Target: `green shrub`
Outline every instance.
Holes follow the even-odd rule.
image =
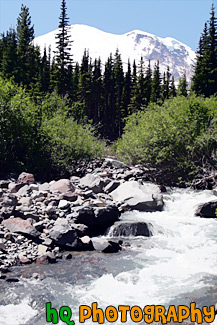
[[[215,150],[215,145],[217,137],[217,120],[216,116],[217,112],[217,98],[214,97],[206,99],[192,95],[186,98],[181,96],[168,100],[161,106],[151,104],[147,109],[130,116],[127,121],[122,138],[117,141],[116,146],[116,152],[119,158],[131,163],[141,162],[159,164],[169,162],[173,162],[181,168],[187,169],[190,166],[196,166],[197,162],[205,155],[211,156]]]
[[[74,163],[80,160],[89,160],[97,157],[101,157],[103,153],[104,149],[104,142],[100,141],[95,135],[94,128],[90,124],[82,125],[77,123],[73,118],[68,118],[66,115],[68,114],[59,113],[51,119],[47,119],[43,120],[42,125],[42,132],[44,139],[44,148],[51,158],[51,163],[53,168],[60,170],[63,172],[67,172],[71,173],[73,171]]]
[[[74,104],[70,106],[67,100],[60,97],[54,93],[43,97],[36,104],[32,99],[30,94],[12,82],[0,78],[0,173],[5,174],[11,172],[29,171],[35,173],[38,177],[43,178],[55,177],[55,175],[70,173],[73,169],[73,164],[79,160],[88,160],[102,155],[104,147],[104,143],[97,138],[93,127],[89,124],[84,125],[76,123],[72,116],[76,115],[82,122],[84,119],[82,108],[78,105]]]
[[[37,130],[39,123],[38,109],[24,90],[11,82],[0,78],[0,163],[1,171],[21,171],[24,167],[27,169],[32,167],[33,157],[37,158],[36,154],[38,141],[37,136]]]

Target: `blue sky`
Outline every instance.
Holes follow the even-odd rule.
[[[210,18],[210,10],[212,2],[217,9],[217,0],[67,0],[67,12],[70,19],[70,24],[86,24],[114,34],[121,34],[135,29],[139,29],[156,35],[162,37],[170,36],[190,46],[193,50],[197,49],[199,39],[205,23]],[[39,36],[55,29],[58,27],[58,19],[60,12],[60,8],[61,0],[0,0],[0,33],[5,32],[11,27],[16,27],[16,23],[22,3],[29,7],[35,31],[35,36]]]

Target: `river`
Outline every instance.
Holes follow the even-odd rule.
[[[143,307],[147,305],[163,305],[167,307],[172,304],[176,305],[188,305],[195,301],[198,307],[214,305],[217,303],[217,220],[194,217],[195,208],[200,204],[217,198],[211,191],[195,191],[188,189],[173,189],[164,194],[165,205],[164,211],[148,213],[134,211],[125,213],[121,216],[122,220],[136,220],[150,223],[153,235],[149,238],[143,237],[125,238],[123,250],[115,254],[103,254],[94,252],[72,253],[72,259],[51,265],[39,266],[33,265],[22,267],[15,267],[12,271],[12,275],[21,277],[20,283],[7,283],[1,280],[0,305],[0,325],[19,325],[24,324],[43,325],[47,324],[45,317],[45,302],[51,302],[53,307],[59,308],[63,305],[68,305],[72,311],[72,319],[79,325],[79,305],[86,305],[91,306],[91,302],[97,302],[99,307],[104,309],[109,305],[117,306],[122,305],[137,305]],[[39,272],[41,280],[31,279],[32,272]],[[125,324],[136,324],[129,319]],[[93,324],[91,320],[84,324]],[[115,323],[120,325],[120,320]]]

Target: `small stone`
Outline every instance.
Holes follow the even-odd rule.
[[[42,255],[36,259],[36,264],[40,264],[45,265],[51,263],[55,263],[56,261],[56,259],[53,253],[49,252],[47,253],[43,255]]]
[[[32,278],[37,279],[39,278],[39,274],[37,273],[33,273],[32,276]]]
[[[6,278],[6,281],[10,283],[17,282],[19,282],[19,279],[18,278],[14,278],[10,277],[11,278]]]
[[[49,230],[47,229],[43,229],[43,233],[47,236],[49,235]]]
[[[66,200],[60,200],[58,207],[59,209],[63,209],[63,210],[68,208],[69,206],[69,202]]]
[[[60,249],[59,247],[55,247],[53,250],[54,253],[59,253]]]
[[[84,236],[79,239],[81,240],[83,244],[90,244],[91,240],[89,236]]]
[[[10,182],[9,180],[0,180],[0,188],[7,189],[8,189],[8,184],[9,186]]]
[[[1,251],[5,253],[6,251],[6,246],[2,243],[0,243],[0,251]]]
[[[65,255],[65,259],[68,260],[72,259],[72,255],[73,254],[69,253]]]
[[[20,204],[24,206],[30,207],[32,204],[32,199],[29,197],[22,197],[18,202],[18,204]]]
[[[12,238],[12,234],[10,232],[6,232],[4,236],[4,238],[8,241]]]
[[[4,280],[5,278],[6,280],[6,275],[4,275],[0,273],[0,279]]]
[[[39,186],[36,184],[30,184],[30,189],[33,191],[38,191],[39,190]]]
[[[47,246],[40,244],[38,246],[38,254],[41,255],[45,254],[47,252],[48,248]]]
[[[25,256],[21,254],[19,256],[20,263],[25,264],[30,264],[31,262],[31,260]]]
[[[51,241],[53,240],[49,238],[45,238],[43,242],[43,245],[50,246],[51,246],[53,241]]]

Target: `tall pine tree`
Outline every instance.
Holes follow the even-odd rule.
[[[29,8],[25,7],[27,6],[22,5],[21,8],[21,12],[17,20],[17,45],[18,67],[18,82],[21,83],[26,86],[29,87],[32,77],[30,71],[33,68],[31,67],[32,61],[32,57],[34,54],[32,42],[34,38],[34,28],[31,24],[31,17],[29,12]]]
[[[71,48],[70,46],[71,46],[72,41],[70,40],[69,29],[69,19],[67,16],[66,10],[67,10],[66,4],[66,0],[62,0],[61,5],[61,13],[59,19],[59,27],[58,25],[59,31],[57,35],[56,34],[57,43],[56,41],[57,47],[57,51],[55,52],[56,56],[56,60],[58,69],[57,88],[59,93],[63,96],[65,96],[67,92],[69,87],[68,82],[69,78],[68,77],[68,65],[72,64],[72,56],[70,52]]]
[[[215,14],[214,6],[212,5],[210,17],[209,24],[205,23],[204,29],[200,39],[197,53],[197,57],[194,72],[192,79],[192,90],[198,95],[204,95],[208,97],[216,93],[217,93],[217,20]]]

